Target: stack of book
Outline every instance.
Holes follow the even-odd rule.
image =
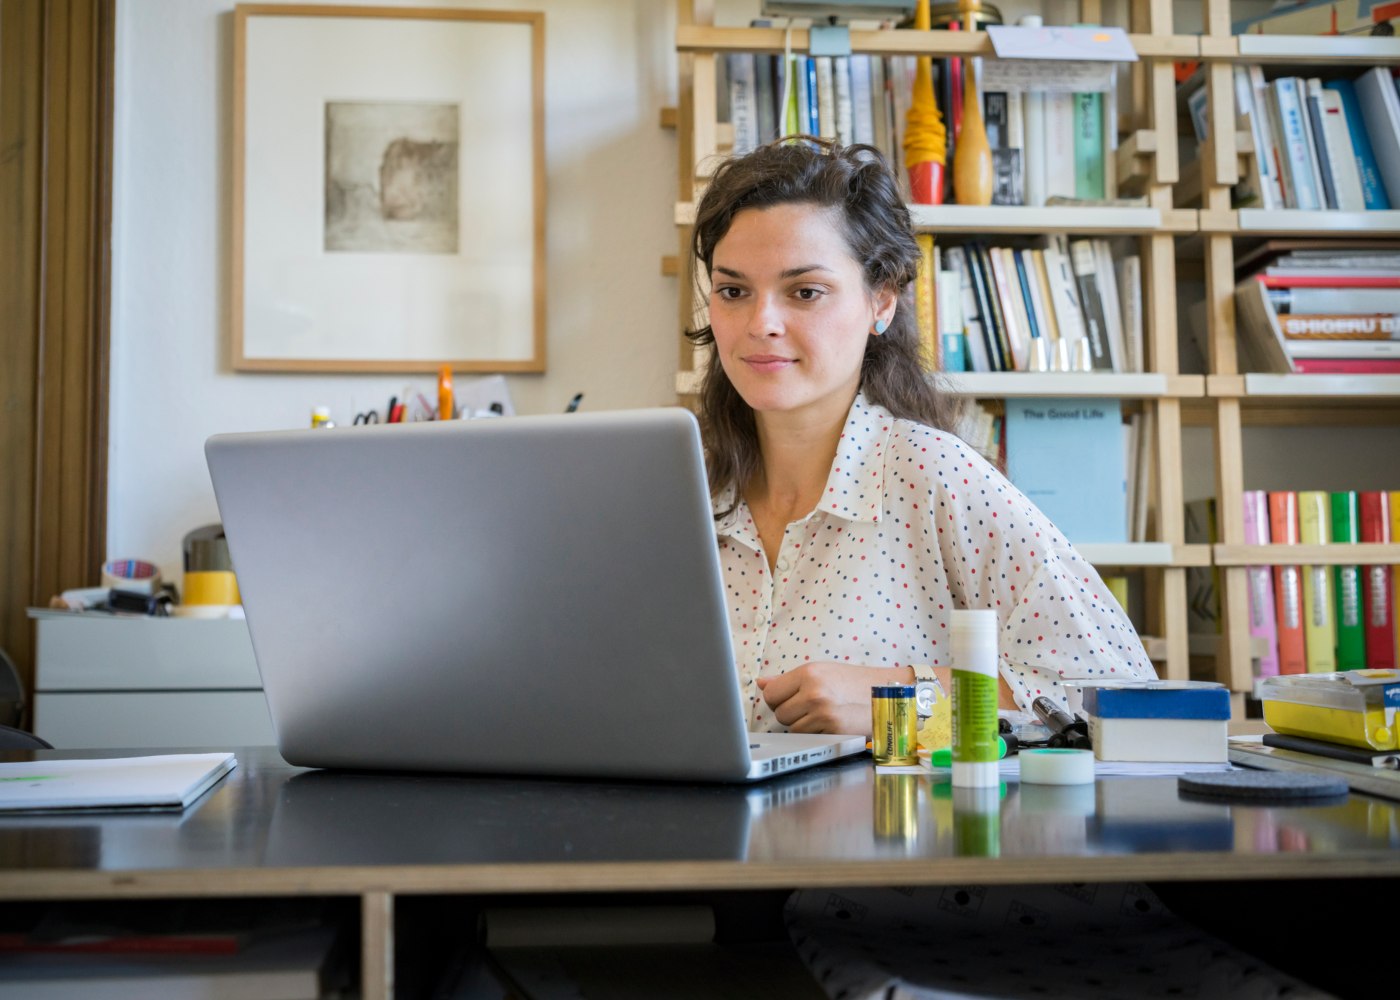
[[[1251,137],[1254,150],[1247,175],[1235,189],[1236,206],[1281,209],[1362,211],[1387,209],[1400,204],[1400,100],[1389,66],[1376,66],[1353,79],[1287,76],[1266,79],[1262,66],[1238,66],[1234,69],[1237,127]],[[1187,82],[1187,101],[1198,140],[1209,138],[1209,120],[1204,108],[1209,96],[1202,77]]]
[[[940,368],[989,372],[1071,370],[1132,373],[1143,369],[1144,335],[1140,257],[1131,253],[1115,258],[1109,240],[1055,236],[1043,237],[1034,247],[987,246],[977,240],[932,250],[931,273],[920,274],[920,284],[931,283],[935,306],[934,322],[944,345]],[[962,332],[961,350],[947,348],[948,338]]]
[[[1298,565],[1283,563],[1248,567],[1249,632],[1265,647],[1256,669],[1258,677],[1370,669],[1393,669],[1400,660],[1400,636],[1394,567],[1385,565]],[[1387,544],[1400,535],[1400,491],[1244,491],[1245,545],[1344,545],[1360,543]],[[1204,568],[1188,570],[1188,612],[1193,633],[1220,630],[1218,571]],[[1214,499],[1187,503],[1187,542],[1216,542]]]
[[[1400,240],[1351,240],[1337,243],[1317,240],[1280,240],[1267,242],[1238,262],[1236,298],[1242,367],[1251,371],[1344,374],[1400,373]]]

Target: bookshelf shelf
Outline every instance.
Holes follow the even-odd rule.
[[[962,372],[945,376],[947,390],[957,395],[978,398],[1032,397],[1175,398],[1196,398],[1204,395],[1204,377],[1150,373],[1130,374],[1088,373],[1034,373],[1030,372],[990,373]]]
[[[1196,212],[1186,210],[1164,212],[1153,208],[1070,206],[1027,207],[1023,206],[971,206],[953,205],[910,205],[911,218],[916,228],[926,232],[1005,234],[1133,235],[1166,231],[1188,233],[1197,230]]]
[[[1213,558],[1216,565],[1224,567],[1239,567],[1269,565],[1379,565],[1400,563],[1400,544],[1361,543],[1357,544],[1310,545],[1244,545],[1218,544],[1213,546]]]
[[[1248,373],[1241,375],[1210,375],[1205,377],[1207,396],[1215,398],[1266,398],[1296,400],[1313,399],[1352,403],[1380,398],[1400,402],[1400,374],[1353,375]]]
[[[1149,208],[1054,206],[1031,208],[1019,206],[910,205],[911,220],[917,229],[925,232],[958,234],[967,233],[1017,235],[1063,234],[1084,235],[1147,235],[1160,233],[1187,234],[1198,231],[1197,211],[1178,209],[1165,211]],[[695,216],[695,203],[677,202],[674,212],[674,223],[679,226],[692,226]]]
[[[722,27],[683,23],[677,27],[676,50],[683,53],[715,53],[738,52],[783,53],[788,47],[793,53],[807,54],[810,49],[810,33],[805,29]],[[926,55],[936,57],[959,56],[978,56],[995,58],[995,51],[986,32],[933,32],[852,30],[850,34],[852,51],[861,53],[890,56]],[[1163,60],[1193,59],[1199,57],[1199,44],[1194,36],[1159,36],[1148,34],[1129,34],[1129,40],[1140,59]]]
[[[1238,218],[1232,231],[1252,235],[1304,235],[1337,236],[1362,234],[1371,235],[1400,235],[1400,210],[1386,210],[1348,212],[1336,210],[1310,211],[1291,209],[1275,210],[1253,209],[1241,209],[1234,213]],[[1199,224],[1203,232],[1231,232],[1230,228],[1217,228],[1214,224],[1218,219],[1217,215],[1207,216],[1203,213]]]
[[[1162,542],[1141,542],[1137,543],[1080,543],[1075,546],[1076,551],[1097,568],[1173,567],[1177,568],[1210,566],[1211,557],[1210,545],[1171,544]]]
[[[1255,35],[1247,34],[1234,37],[1234,51],[1218,54],[1202,49],[1202,58],[1257,63],[1282,63],[1296,65],[1343,65],[1349,63],[1371,65],[1387,62],[1400,62],[1400,38],[1380,37],[1329,36],[1322,46],[1318,36]]]

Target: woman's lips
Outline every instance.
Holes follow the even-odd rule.
[[[795,363],[795,359],[787,357],[766,355],[754,355],[743,358],[744,362],[757,371],[768,372],[777,371]]]

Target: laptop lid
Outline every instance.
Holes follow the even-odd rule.
[[[670,409],[215,436],[206,443],[206,454],[280,750],[289,763],[308,766],[741,781],[833,755],[800,751],[781,767],[754,765],[731,647],[697,423],[688,411]]]

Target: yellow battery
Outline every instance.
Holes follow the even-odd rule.
[[[919,763],[917,752],[917,714],[914,685],[872,686],[872,753],[876,764],[891,765],[915,765]]]

